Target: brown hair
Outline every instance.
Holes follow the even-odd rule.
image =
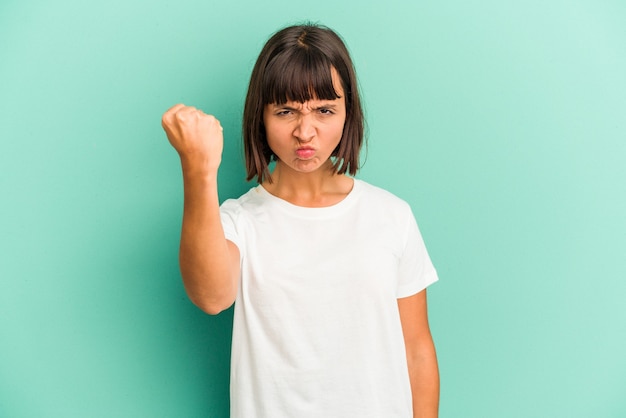
[[[333,31],[327,27],[310,24],[304,24],[285,28],[276,33],[267,41],[258,58],[252,72],[244,108],[243,123],[243,136],[247,175],[247,180],[254,178],[260,183],[266,179],[271,182],[269,171],[269,163],[275,157],[267,142],[263,118],[264,107],[268,104],[282,104],[288,101],[296,101],[302,103],[312,99],[333,100],[339,97],[333,86],[331,68],[336,70],[341,81],[346,103],[346,118],[340,143],[330,156],[334,158],[333,170],[339,174],[347,173],[355,175],[359,167],[359,156],[364,134],[364,118],[357,86],[356,74],[348,51],[342,39]]]

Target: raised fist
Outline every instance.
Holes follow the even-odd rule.
[[[162,118],[162,126],[166,133],[170,143],[177,151],[185,165],[216,172],[220,164],[223,147],[223,132],[219,121],[214,116],[206,114],[199,109],[181,104],[177,104],[165,112]]]

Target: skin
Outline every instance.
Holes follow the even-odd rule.
[[[217,171],[221,162],[223,143],[222,127],[217,119],[193,107],[178,104],[169,109],[162,117],[162,125],[170,142],[180,156],[184,187],[184,201],[183,220],[179,253],[179,264],[184,284],[191,301],[208,314],[216,314],[232,306],[237,293],[240,270],[239,263],[239,249],[231,242],[226,240],[220,219],[217,180]]]
[[[333,205],[345,198],[352,188],[354,180],[344,175],[335,175],[332,170],[331,154],[340,142],[346,117],[346,109],[345,100],[338,74],[333,69],[332,76],[336,91],[340,97],[334,100],[311,100],[305,103],[289,102],[282,104],[269,104],[265,106],[264,119],[268,144],[278,159],[272,175],[272,183],[266,182],[262,185],[269,192],[296,205],[308,207],[320,207]],[[299,154],[299,150],[311,150],[304,151],[304,155]]]
[[[218,120],[196,108],[179,104],[174,106],[163,115],[162,125],[170,142],[180,156],[184,185],[184,207],[179,258],[181,272],[186,290],[193,303],[209,314],[216,314],[230,307],[235,301],[240,273],[239,248],[225,238],[220,219],[217,183],[217,173],[221,160],[223,145],[222,129]],[[335,100],[311,100],[304,103],[293,102],[266,105],[264,112],[264,121],[269,146],[278,158],[272,177],[272,183],[266,182],[262,185],[268,192],[293,204],[308,207],[323,207],[336,204],[349,194],[354,182],[349,176],[333,174],[330,156],[341,139],[346,113],[344,94],[337,73],[333,68],[333,81],[340,98]],[[415,295],[397,300],[405,342],[413,399],[414,417],[433,418],[438,416],[439,388],[439,377],[435,350],[428,324],[426,294],[425,290]]]
[[[405,342],[413,402],[413,412],[414,418],[434,418],[438,416],[439,396],[439,386],[440,388],[438,365],[436,352],[429,326],[427,312],[427,292],[423,290],[417,294],[406,298],[397,299]]]

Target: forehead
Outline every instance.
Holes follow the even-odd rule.
[[[287,98],[285,102],[279,102],[267,103],[271,105],[277,105],[288,104],[294,107],[299,107],[303,105],[306,107],[317,107],[323,105],[331,105],[339,102],[343,103],[345,102],[343,90],[339,75],[334,71],[332,79],[335,96],[330,98],[321,97],[316,91],[311,91],[310,98],[304,101],[295,100]]]
[[[263,82],[262,91],[262,100],[264,104],[294,102],[304,103],[313,100],[334,100],[344,96],[344,90],[341,78],[337,70],[327,62],[313,59],[306,60],[294,59],[284,62],[280,58],[268,65]]]

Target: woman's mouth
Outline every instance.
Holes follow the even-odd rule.
[[[303,159],[308,159],[312,158],[315,154],[315,149],[306,147],[302,147],[304,148],[299,148],[296,150],[296,154],[298,158]]]

